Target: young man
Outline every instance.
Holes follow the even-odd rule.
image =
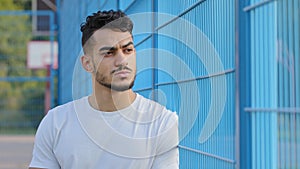
[[[30,165],[30,169],[44,168],[51,169],[164,169],[179,169],[178,147],[178,124],[177,115],[159,104],[147,99],[132,91],[136,73],[136,53],[133,42],[132,31],[133,25],[131,20],[121,11],[100,11],[86,18],[86,22],[81,26],[82,36],[82,43],[84,54],[81,58],[83,68],[92,75],[92,81],[93,91],[91,95],[82,98],[63,105],[50,110],[41,123],[36,134],[32,160]]]

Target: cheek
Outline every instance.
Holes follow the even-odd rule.
[[[110,62],[108,61],[109,60],[104,58],[100,58],[94,61],[95,65],[95,66],[97,70],[103,70],[107,69],[108,66],[109,68]]]
[[[99,63],[95,65],[95,72],[99,73],[98,74],[106,76],[109,72],[109,68],[105,65],[107,64]]]
[[[137,65],[136,64],[136,57],[134,54],[132,57],[131,55],[128,59],[129,64],[133,66]]]

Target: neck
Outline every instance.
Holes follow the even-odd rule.
[[[94,87],[94,90],[92,94],[89,98],[89,102],[92,107],[96,109],[101,111],[110,112],[120,110],[125,108],[131,105],[135,99],[136,98],[136,94],[130,89],[125,91],[119,92],[121,91],[114,91],[106,87],[102,86],[98,87]]]

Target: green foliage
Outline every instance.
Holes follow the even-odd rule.
[[[21,6],[17,4],[12,0],[1,0],[0,3],[0,10],[19,10],[23,9],[22,6]]]
[[[44,100],[45,82],[28,81],[22,82],[0,81],[0,132],[6,127],[14,128],[17,127],[24,127],[35,128],[38,124],[44,114]],[[19,77],[30,77],[35,76],[42,77],[46,77],[46,70],[31,70],[27,68],[27,45],[29,41],[33,39],[31,23],[31,16],[1,15],[0,16],[0,78]],[[29,9],[31,1],[27,0],[0,0],[0,10],[20,10]]]
[[[24,10],[30,10],[31,8],[31,6],[32,0],[13,0],[13,3],[17,6],[23,9]]]

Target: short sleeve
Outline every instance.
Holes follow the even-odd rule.
[[[179,152],[178,147],[174,147],[173,149],[169,150],[169,151],[159,155],[155,157],[153,164],[151,169],[179,169]]]
[[[151,169],[178,169],[179,167],[179,160],[178,139],[178,117],[175,112],[166,111],[168,112],[168,116],[164,118],[163,122],[162,123],[162,128],[160,133],[158,146],[157,151],[157,156],[155,156],[153,164]]]
[[[49,112],[44,118],[41,122],[38,128],[35,138],[33,152],[33,156],[30,165],[30,167],[40,168],[55,169],[60,169],[60,167],[53,151],[53,147],[55,139],[56,134],[55,127],[53,121],[53,112],[49,111]]]

